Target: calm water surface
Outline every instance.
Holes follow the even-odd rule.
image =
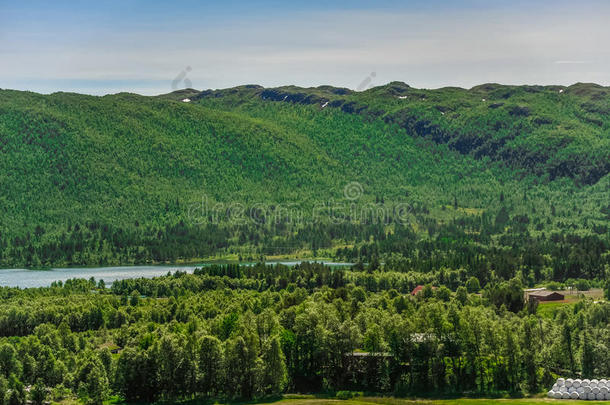
[[[73,278],[83,278],[88,279],[93,277],[97,280],[103,280],[108,285],[114,281],[132,278],[138,278],[142,277],[149,278],[165,275],[169,272],[181,271],[192,273],[196,268],[212,264],[210,263],[201,263],[203,264],[185,265],[153,265],[105,267],[97,267],[79,268],[75,267],[65,268],[55,268],[48,270],[10,269],[0,269],[0,286],[18,287],[22,288],[41,287],[49,286],[54,281],[63,281]],[[353,265],[350,263],[339,263],[320,261],[323,263],[330,266],[340,267]],[[279,262],[266,262],[269,264],[274,264],[279,263],[287,265],[296,265],[302,261],[281,261]]]

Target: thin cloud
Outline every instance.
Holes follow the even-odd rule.
[[[593,62],[589,61],[571,60],[560,60],[553,62],[556,64],[590,64]]]

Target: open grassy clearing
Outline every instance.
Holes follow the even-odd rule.
[[[437,404],[444,405],[484,405],[491,404],[514,405],[545,404],[559,403],[569,405],[581,404],[584,401],[572,400],[559,400],[544,398],[511,398],[507,399],[499,398],[479,398],[435,399],[405,399],[389,397],[361,397],[344,400],[333,398],[322,398],[304,395],[285,395],[283,399],[257,402],[247,402],[246,404],[294,405],[326,405],[330,404],[353,405],[377,404],[390,405],[433,405]],[[608,404],[608,401],[586,401],[587,404]]]
[[[537,314],[542,317],[549,319],[554,318],[555,314],[559,309],[567,306],[571,307],[582,300],[584,295],[584,299],[592,299],[596,301],[603,301],[603,290],[599,288],[595,288],[588,291],[577,292],[563,291],[557,291],[565,295],[565,299],[561,301],[556,301],[540,302],[537,310]]]

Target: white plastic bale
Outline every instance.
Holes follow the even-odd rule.
[[[548,398],[563,399],[601,400],[610,400],[610,381],[606,379],[596,380],[598,379],[572,379],[558,378],[552,389],[547,394]]]

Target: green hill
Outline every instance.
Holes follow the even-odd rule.
[[[361,115],[368,119],[377,119],[401,128],[410,136],[417,136],[447,145],[452,149],[479,159],[486,157],[502,162],[521,173],[542,176],[543,181],[564,177],[574,178],[580,184],[593,184],[610,172],[610,89],[593,84],[577,84],[568,87],[556,86],[504,86],[496,84],[481,85],[468,90],[457,88],[446,88],[435,90],[414,89],[401,82],[395,82],[361,92],[324,86],[314,89],[302,89],[291,86],[274,89],[267,89],[251,86],[234,89],[202,92],[197,98],[207,105],[222,105],[232,108],[238,108],[255,100],[283,102],[338,109],[346,113]],[[243,111],[249,111],[249,105]]]
[[[230,89],[200,92],[190,89],[151,98],[127,93],[98,97],[66,93],[46,95],[0,89],[0,260],[4,266],[123,263],[186,260],[214,255],[257,258],[261,255],[322,254],[352,260],[369,257],[393,250],[408,256],[409,247],[381,244],[404,231],[396,243],[411,238],[414,244],[440,240],[448,235],[470,249],[528,244],[527,238],[574,235],[576,246],[593,237],[601,246],[592,266],[602,266],[609,260],[602,254],[608,246],[610,163],[610,89],[586,84],[563,87],[481,85],[469,90],[455,88],[420,90],[396,82],[361,92],[327,86],[305,89],[292,86],[270,89],[252,85]],[[381,209],[384,222],[346,211],[353,205],[360,211]],[[458,268],[468,261],[455,259]]]

